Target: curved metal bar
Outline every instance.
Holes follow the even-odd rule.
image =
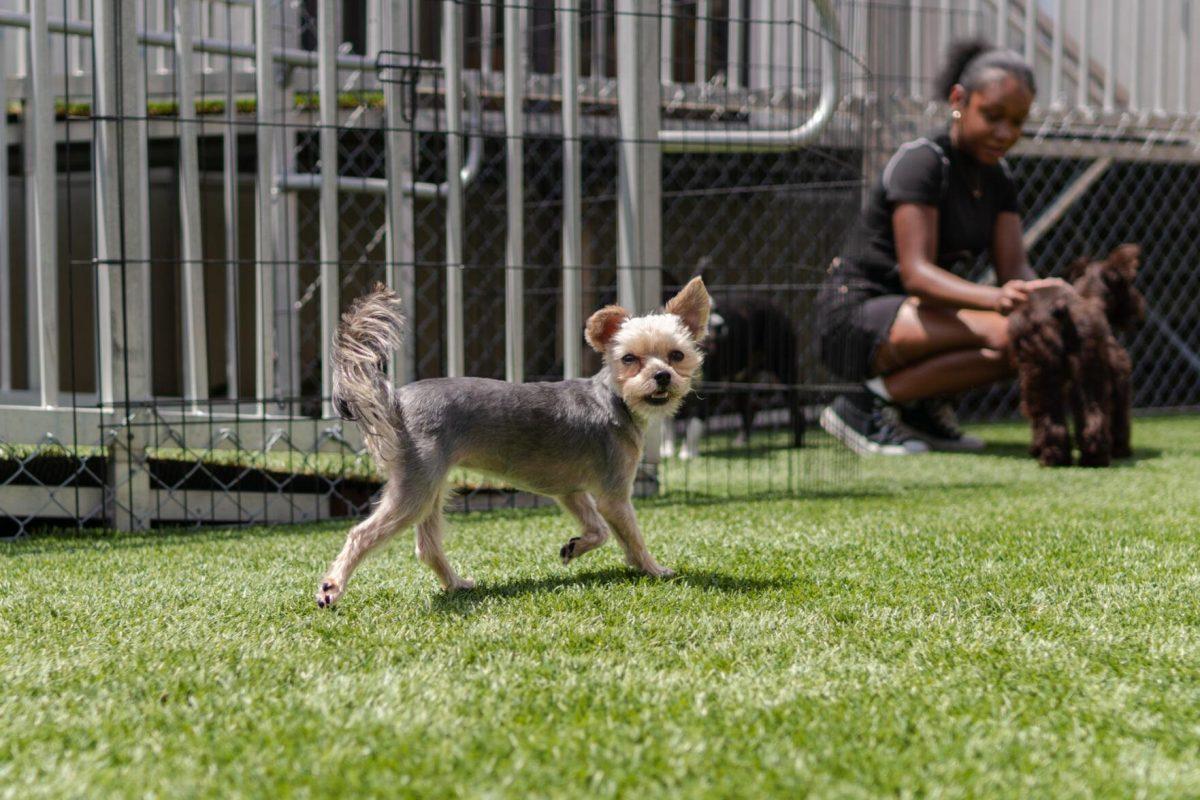
[[[840,70],[837,54],[840,32],[837,16],[830,0],[813,0],[819,15],[823,34],[821,51],[822,79],[820,100],[814,113],[802,126],[784,130],[709,131],[705,130],[659,130],[659,139],[664,149],[671,152],[704,151],[787,150],[803,147],[819,135],[832,118],[838,104],[840,89]]]
[[[468,134],[468,150],[467,159],[460,172],[461,185],[464,189],[471,184],[478,174],[482,162],[483,150],[483,140],[480,132],[482,128],[482,107],[479,90],[474,80],[464,80],[463,93],[466,97],[468,109],[472,122],[473,133]],[[415,182],[409,187],[404,187],[404,192],[420,198],[438,198],[446,196],[449,184],[447,180],[439,183],[423,182]]]
[[[464,93],[475,132],[468,134],[468,150],[467,159],[460,172],[462,187],[468,187],[477,176],[482,162],[483,140],[480,132],[482,128],[482,106],[478,90],[473,81],[464,81]],[[337,176],[337,188],[339,192],[383,195],[387,194],[387,181],[383,178]],[[280,191],[320,191],[320,176],[315,173],[303,173],[293,172],[277,176],[275,184]],[[448,190],[448,181],[438,183],[426,182],[413,182],[401,189],[405,194],[428,199],[444,197]]]

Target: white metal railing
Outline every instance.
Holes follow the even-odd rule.
[[[234,94],[253,93],[257,114],[256,236],[257,398],[293,392],[295,378],[270,367],[281,306],[273,280],[290,258],[288,197],[296,189],[320,194],[322,283],[335,282],[339,249],[335,219],[338,192],[386,194],[389,211],[412,196],[441,198],[447,206],[447,369],[452,375],[463,371],[461,199],[482,162],[483,94],[503,92],[507,159],[506,376],[522,379],[522,106],[533,49],[526,3],[443,1],[440,63],[445,103],[448,178],[439,183],[418,182],[401,157],[396,85],[378,79],[375,53],[343,53],[329,19],[340,14],[341,0],[320,0],[317,50],[303,50],[293,28],[276,24],[295,7],[273,0],[147,0],[124,20],[121,57],[138,61],[124,89],[143,99],[152,80],[172,91],[181,106],[172,135],[180,138],[181,272],[183,289],[184,397],[197,402],[208,396],[207,366],[196,159],[198,76],[204,71],[252,76],[255,83],[214,80],[227,105],[223,128],[224,240],[229,259],[227,280],[232,286],[238,245],[237,148]],[[580,306],[580,113],[617,86],[608,30],[616,15],[635,13],[654,28],[658,85],[667,84],[667,104],[677,92],[770,108],[781,95],[807,91],[814,114],[800,125],[778,126],[778,117],[757,117],[739,130],[700,125],[695,131],[638,118],[629,123],[642,133],[650,127],[666,148],[795,147],[814,138],[857,83],[838,83],[842,48],[880,74],[902,76],[912,100],[929,101],[928,80],[952,38],[971,33],[992,33],[999,43],[1021,47],[1039,74],[1044,108],[1171,115],[1194,121],[1200,104],[1192,44],[1200,19],[1189,0],[1165,0],[1139,5],[1110,0],[751,0],[723,5],[697,0],[652,4],[596,0],[583,12],[577,0],[556,0],[556,73],[548,84],[559,99],[564,152],[563,282],[567,331],[578,329]],[[72,97],[114,107],[104,70],[97,70],[96,25],[109,6],[84,2],[36,3],[26,12],[23,0],[0,0],[0,62],[8,78],[0,86],[0,101],[24,100],[23,128],[0,125],[0,168],[15,130],[27,142],[34,235],[30,238],[33,290],[28,332],[0,331],[0,393],[13,390],[13,346],[28,341],[40,403],[57,404],[58,347],[53,196],[54,101],[69,80]],[[292,167],[279,122],[296,119],[275,73],[255,67],[266,62],[315,71],[321,96],[337,96],[337,69],[356,71],[363,86],[384,90],[389,153],[387,178],[351,178],[336,174],[337,104],[321,103],[319,125],[320,169],[301,174]],[[369,32],[371,48],[416,54],[420,21],[407,1],[366,0],[370,20],[394,20]],[[123,99],[131,157],[143,166],[128,177],[145,188],[148,132],[141,101]],[[875,40],[842,42],[838,15],[883,15],[873,35],[903,40],[907,48],[874,48]],[[124,258],[146,263],[149,192],[128,189],[126,216],[139,220],[140,236],[128,236]],[[0,307],[9,308],[13,283],[7,212],[0,223]],[[99,396],[116,398],[107,345],[101,343]],[[322,342],[336,320],[336,298],[330,293],[321,302]],[[463,41],[463,15],[478,14],[479,40]],[[564,340],[565,371],[577,374],[580,353]],[[102,112],[96,124],[99,154],[113,133]],[[581,58],[580,22],[590,20],[590,58]],[[411,224],[389,217],[389,237],[398,238]],[[410,246],[399,244],[388,253],[411,264]],[[481,58],[478,71],[461,68],[473,50]],[[7,183],[0,183],[0,212],[9,206]],[[503,67],[497,70],[491,54],[502,41]],[[237,392],[232,365],[225,376],[231,395]],[[96,161],[98,202],[105,167]],[[395,362],[411,375],[410,353]],[[1134,32],[1122,47],[1119,30]]]
[[[1200,93],[1192,77],[1200,66],[1192,43],[1200,36],[1200,11],[1191,0],[1156,0],[1152,2],[1129,2],[1125,0],[976,0],[968,4],[944,2],[936,9],[932,0],[907,0],[910,18],[907,73],[913,98],[929,99],[929,83],[951,38],[968,34],[986,35],[998,44],[1017,49],[1034,68],[1040,85],[1038,106],[1052,111],[1077,110],[1095,114],[1118,112],[1187,117],[1200,114]],[[936,35],[932,35],[930,23],[936,18]]]

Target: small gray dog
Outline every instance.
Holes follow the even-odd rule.
[[[400,344],[402,324],[400,296],[381,285],[356,301],[342,318],[333,346],[334,404],[340,416],[359,423],[367,448],[389,478],[370,517],[354,526],[315,594],[319,607],[331,606],[342,596],[352,573],[366,555],[405,527],[416,525],[416,556],[433,570],[445,591],[473,588],[475,582],[457,575],[442,550],[447,472],[457,464],[503,478],[518,487],[552,497],[579,521],[582,531],[559,550],[564,564],[601,545],[613,529],[630,565],[652,576],[669,577],[674,572],[658,564],[645,546],[630,499],[642,452],[648,421],[676,413],[703,361],[699,343],[705,335],[711,302],[702,280],[696,277],[666,304],[664,313],[634,317],[620,306],[607,306],[588,318],[585,340],[605,358],[603,367],[593,378],[522,384],[479,378],[426,379],[395,389],[387,380],[384,361]]]

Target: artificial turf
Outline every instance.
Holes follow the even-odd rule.
[[[1148,796],[1200,794],[1200,417],[1137,419],[1134,460],[1107,470],[1043,470],[1023,453],[1028,432],[1016,424],[984,428],[988,453],[865,460],[837,486],[789,500],[641,502],[639,513],[650,549],[679,576],[662,582],[630,574],[612,543],[565,568],[555,557],[573,527],[554,510],[506,511],[452,516],[447,553],[479,589],[446,597],[413,557],[409,535],[361,568],[336,611],[319,612],[312,599],[316,581],[341,544],[346,524],[124,535],[84,533],[35,536],[0,546],[4,577],[0,600],[0,797],[557,796]]]

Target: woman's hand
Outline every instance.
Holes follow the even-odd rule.
[[[999,287],[992,309],[1003,315],[1010,314],[1026,301],[1028,296],[1026,289],[1027,282],[1022,280],[1010,280]]]
[[[1040,289],[1070,286],[1060,278],[1042,278],[1031,280],[1012,280],[1008,281],[998,288],[996,298],[992,309],[1003,315],[1009,315],[1027,301],[1029,294]]]

